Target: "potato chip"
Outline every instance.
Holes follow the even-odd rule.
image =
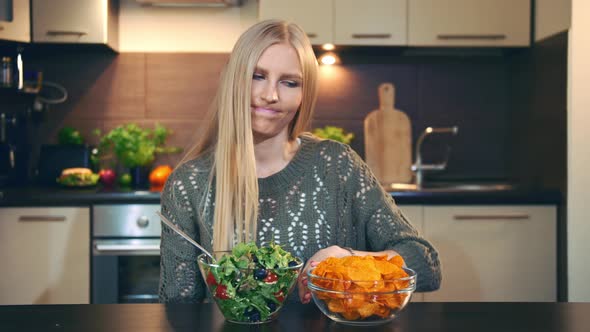
[[[401,268],[402,267],[405,265],[404,259],[399,255],[397,255],[393,257],[388,261],[396,265]]]
[[[343,300],[339,299],[336,299],[328,302],[328,307],[330,311],[339,313],[343,313],[347,311],[343,303]]]
[[[359,314],[362,318],[366,318],[371,316],[376,312],[379,310],[379,304],[377,303],[366,303],[363,305],[357,310]]]

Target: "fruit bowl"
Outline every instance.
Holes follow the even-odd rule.
[[[349,280],[325,278],[314,274],[314,269],[308,270],[308,287],[311,291],[313,300],[324,315],[337,322],[350,325],[365,326],[384,324],[394,319],[405,307],[410,301],[412,295],[416,288],[416,273],[407,267],[402,269],[407,273],[407,277],[384,280]]]
[[[276,248],[272,249],[272,246],[258,249],[257,253],[248,253],[244,255],[236,255],[231,252],[215,252],[216,263],[203,253],[197,258],[200,271],[210,293],[226,320],[234,323],[249,324],[258,324],[270,322],[277,317],[285,301],[293,290],[300,272],[303,266],[303,261],[299,258],[292,256],[281,249],[283,256],[277,260],[273,259],[281,255],[273,254]],[[269,263],[274,266],[269,268]]]

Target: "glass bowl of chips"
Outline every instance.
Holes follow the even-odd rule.
[[[258,247],[253,242],[237,244],[231,252],[214,252],[215,262],[204,254],[199,255],[197,259],[201,274],[213,299],[224,316],[226,320],[234,323],[249,324],[258,324],[270,322],[278,316],[279,312],[295,285],[299,274],[303,266],[303,260],[293,256],[278,245],[273,243],[264,247]]]
[[[404,266],[400,255],[388,260],[386,256],[349,256],[342,258],[329,258],[308,271],[308,285],[315,303],[326,316],[337,322],[350,325],[365,326],[384,324],[394,319],[398,314],[410,301],[412,295],[416,288],[416,272]]]

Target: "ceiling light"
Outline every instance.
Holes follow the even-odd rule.
[[[335,48],[334,44],[328,43],[324,44],[323,43],[322,48],[325,50],[330,51],[335,49]]]
[[[329,52],[330,53],[323,54],[319,59],[320,63],[324,65],[333,65],[337,63],[339,61],[335,53]]]

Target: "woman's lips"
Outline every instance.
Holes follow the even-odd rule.
[[[255,106],[254,111],[258,113],[271,114],[277,114],[281,112],[276,110],[260,107],[256,107]]]

